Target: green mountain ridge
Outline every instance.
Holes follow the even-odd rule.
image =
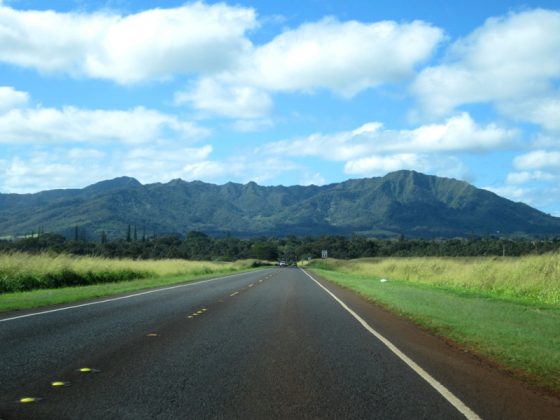
[[[323,186],[260,186],[252,181],[246,184],[231,183],[217,185],[196,181],[188,182],[178,179],[169,182],[143,185],[134,178],[122,177],[97,183],[82,189],[54,190],[30,194],[0,194],[0,236],[29,234],[40,227],[46,231],[61,233],[71,236],[76,225],[91,238],[98,238],[103,230],[110,238],[123,237],[129,224],[135,226],[139,233],[184,234],[191,230],[199,230],[213,235],[260,236],[341,234],[348,235],[356,233],[371,236],[446,237],[477,235],[491,235],[556,236],[560,234],[560,218],[553,217],[522,203],[516,203],[462,181],[402,170],[375,178],[355,179]]]

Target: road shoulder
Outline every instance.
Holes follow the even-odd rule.
[[[555,419],[560,418],[560,400],[559,396],[531,388],[526,384],[502,371],[494,364],[476,355],[462,349],[454,343],[436,336],[411,322],[392,313],[350,290],[341,287],[312,272],[313,277],[345,303],[371,326],[450,390],[483,418],[526,418]]]

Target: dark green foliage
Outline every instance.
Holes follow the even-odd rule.
[[[188,231],[202,231],[214,237],[235,236],[245,237],[270,236],[364,235],[370,237],[445,238],[494,235],[514,237],[529,236],[556,236],[560,234],[560,219],[552,217],[521,203],[515,203],[457,180],[424,175],[413,171],[398,171],[381,178],[359,179],[323,186],[262,187],[252,182],[245,185],[230,183],[221,186],[195,181],[174,180],[168,183],[143,185],[134,179],[125,177],[99,183],[80,190],[55,190],[32,194],[0,194],[0,235],[24,235],[40,226],[47,231],[60,233],[79,242],[88,234],[90,238],[100,238],[103,231],[108,239],[124,238],[133,244],[137,238],[135,226],[142,226],[142,240],[147,240],[146,231],[158,235],[181,234]],[[200,254],[203,242],[187,247],[187,253]]]
[[[37,253],[47,252],[99,256],[110,258],[156,259],[169,258],[230,261],[251,258],[270,261],[284,260],[288,261],[305,260],[309,258],[321,258],[321,250],[327,250],[330,257],[341,259],[396,256],[440,256],[459,257],[482,256],[515,256],[546,253],[560,250],[560,238],[539,240],[519,238],[515,239],[492,237],[472,237],[468,239],[431,240],[421,239],[375,239],[357,235],[350,236],[328,235],[317,237],[302,237],[290,236],[281,238],[265,237],[242,239],[231,237],[211,237],[201,232],[194,231],[188,233],[184,239],[174,235],[155,237],[140,241],[128,241],[121,239],[103,242],[93,242],[66,240],[61,235],[49,234],[12,241],[0,241],[0,253],[18,252]]]
[[[144,273],[132,270],[90,271],[83,273],[77,272],[70,270],[65,270],[60,272],[37,275],[26,274],[8,278],[0,277],[0,293],[18,292],[39,289],[48,289],[72,286],[80,286],[103,283],[116,282],[149,277],[151,273]]]

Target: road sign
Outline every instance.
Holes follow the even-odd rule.
[[[326,250],[322,250],[321,253],[321,258],[325,259],[328,258],[328,251]]]

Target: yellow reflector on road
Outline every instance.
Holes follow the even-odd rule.
[[[59,381],[55,381],[51,383],[51,386],[56,387],[58,387],[69,386],[69,382]]]

